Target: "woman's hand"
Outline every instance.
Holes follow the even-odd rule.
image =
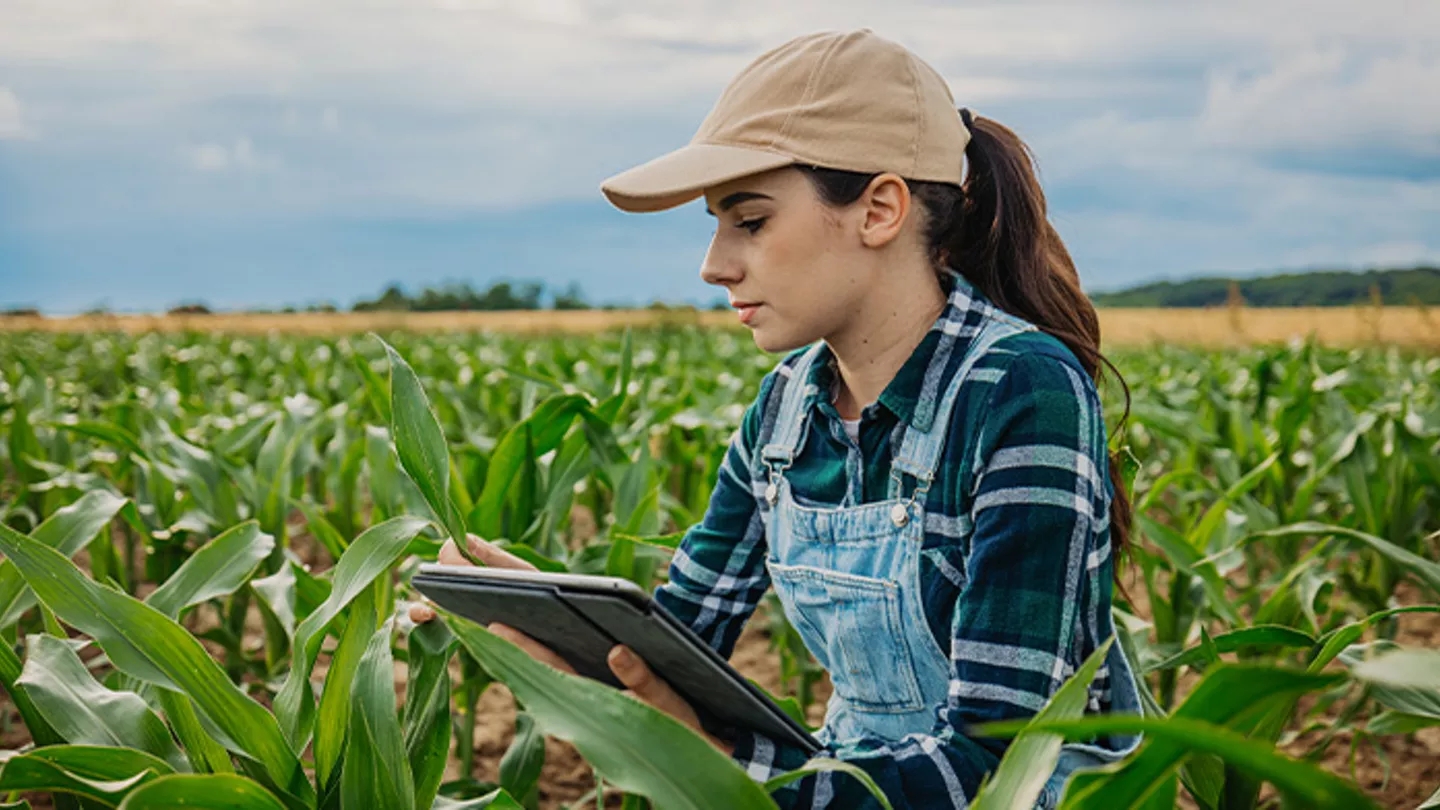
[[[704,730],[694,709],[662,679],[654,675],[646,663],[624,645],[617,645],[610,650],[607,663],[618,679],[627,687],[625,693],[673,717],[695,730],[726,755],[733,755],[734,746],[714,737]],[[537,660],[570,674],[578,674],[565,660],[551,649],[523,633],[500,623],[491,623],[487,629],[519,647]],[[537,570],[532,564],[472,534],[467,537],[470,551],[485,564],[496,567]],[[450,565],[470,565],[451,539],[445,542],[438,555],[438,563]],[[436,614],[429,606],[417,603],[410,606],[409,615],[412,621],[420,623],[432,620]]]
[[[467,543],[472,554],[487,566],[516,569],[537,570],[534,565],[471,533],[467,538]],[[448,565],[471,565],[455,544],[454,539],[447,539],[438,555],[438,563]],[[409,616],[413,622],[422,623],[432,620],[435,614],[432,608],[425,604],[418,603],[410,605]]]
[[[733,755],[734,746],[711,735],[703,728],[696,713],[689,703],[676,693],[668,683],[654,674],[645,662],[624,645],[617,645],[609,651],[608,663],[613,673],[627,687],[625,693],[673,717],[693,729],[727,756]],[[551,649],[518,630],[499,623],[491,623],[487,629],[524,650],[534,658],[564,672],[576,674],[574,669],[560,656]]]

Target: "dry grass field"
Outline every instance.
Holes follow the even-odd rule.
[[[238,333],[336,334],[394,331],[495,331],[516,333],[591,332],[617,327],[686,324],[741,328],[732,313],[684,309],[656,310],[617,310],[411,313],[345,313],[79,316],[59,318],[0,316],[0,330],[62,332],[122,331],[127,333],[200,331]],[[1211,347],[1282,342],[1315,334],[1322,343],[1338,346],[1380,344],[1440,348],[1440,316],[1422,307],[1361,307],[1258,309],[1246,308],[1166,309],[1101,309],[1100,314],[1105,345],[1115,347],[1162,343]]]

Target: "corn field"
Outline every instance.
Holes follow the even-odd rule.
[[[0,807],[239,808],[765,808],[788,774],[762,786],[684,725],[609,687],[550,669],[481,627],[449,614],[419,626],[406,619],[410,575],[449,538],[480,534],[546,570],[622,576],[653,589],[686,527],[700,521],[729,438],[775,358],[758,352],[744,333],[676,326],[635,332],[539,337],[475,334],[349,336],[0,332],[0,682],[5,694]],[[1163,345],[1114,353],[1135,402],[1122,431],[1119,387],[1101,388],[1136,506],[1136,540],[1116,595],[1117,639],[1144,673],[1144,716],[1083,717],[1094,658],[1032,720],[969,730],[1016,741],[973,805],[988,810],[1032,805],[1065,739],[1141,730],[1148,742],[1116,768],[1076,776],[1062,801],[1065,808],[1440,807],[1440,358],[1395,348],[1335,349],[1295,344],[1209,351]],[[763,604],[755,635],[776,672],[773,694],[796,717],[814,722],[828,685],[777,608]],[[482,769],[476,738],[502,685],[519,707],[504,755]],[[548,736],[574,746],[589,784],[567,793],[544,781]],[[823,758],[806,766],[864,775]]]

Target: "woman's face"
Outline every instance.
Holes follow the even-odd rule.
[[[858,307],[876,272],[873,251],[866,250],[859,235],[863,206],[843,209],[828,208],[817,195],[810,181],[799,171],[788,167],[743,178],[705,190],[706,210],[717,218],[717,227],[700,272],[703,281],[726,288],[732,304],[762,350],[782,353],[839,332]]]

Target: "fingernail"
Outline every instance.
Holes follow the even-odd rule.
[[[628,670],[634,667],[636,660],[634,655],[625,647],[617,647],[612,654],[612,663],[619,668]]]

